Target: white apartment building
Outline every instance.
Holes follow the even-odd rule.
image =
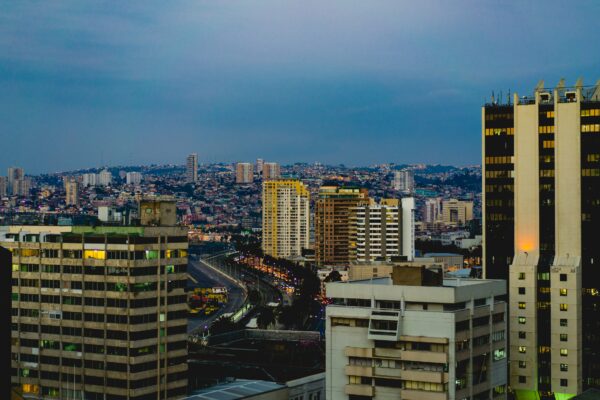
[[[126,183],[129,185],[140,185],[142,180],[142,174],[138,172],[132,171],[134,172],[127,172],[126,175]]]
[[[390,278],[377,278],[359,281],[327,283],[327,296],[334,301],[326,309],[326,399],[331,400],[401,399],[420,400],[489,399],[506,399],[507,383],[507,364],[506,303],[501,299],[506,293],[506,282],[497,280],[441,279],[441,273],[422,267],[397,267]]]
[[[399,191],[406,193],[412,193],[415,187],[414,178],[414,172],[411,170],[402,170],[394,172],[393,185],[393,189]]]

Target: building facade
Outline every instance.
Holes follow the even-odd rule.
[[[319,197],[316,202],[315,221],[315,258],[318,265],[324,266],[349,265],[351,260],[350,255],[350,239],[352,232],[352,216],[357,207],[369,205],[368,191],[364,189],[348,187],[324,186],[319,189]]]
[[[140,185],[142,181],[142,174],[138,172],[134,171],[130,172],[126,172],[126,183],[129,185]]]
[[[429,226],[431,226],[442,220],[442,202],[441,198],[429,198],[425,199],[422,211],[422,218],[423,222]]]
[[[2,291],[2,299],[0,303],[1,312],[3,316],[3,324],[6,328],[11,325],[12,291],[12,253],[0,246],[0,288]],[[9,371],[11,367],[11,348],[12,344],[11,331],[8,329],[3,329],[0,333],[0,359],[2,362],[4,373],[0,379],[0,390],[1,398],[11,399],[11,376],[5,371]]]
[[[196,183],[198,180],[198,158],[197,153],[192,153],[187,157],[186,162],[186,172],[185,179],[186,183]]]
[[[250,163],[236,163],[236,184],[248,184],[253,182],[254,178],[254,166]]]
[[[19,182],[25,179],[25,176],[23,168],[17,167],[9,167],[7,172],[8,172],[7,178],[8,188],[9,193],[15,195],[19,195],[19,187],[18,189]]]
[[[278,163],[272,162],[264,162],[262,168],[262,176],[264,180],[274,179],[278,179],[281,175],[280,170],[280,166]]]
[[[8,181],[7,177],[1,176],[0,177],[0,198],[2,197],[6,197],[8,194]]]
[[[543,398],[568,397],[587,389],[600,387],[600,336],[596,335],[600,327],[600,273],[593,263],[600,258],[596,235],[600,214],[600,90],[599,86],[585,87],[579,80],[575,87],[566,87],[562,80],[556,88],[546,89],[542,81],[530,96],[514,96],[513,103],[499,104],[493,101],[482,108],[484,209],[483,216],[484,242],[484,272],[487,277],[498,277],[509,280],[511,363],[510,384],[523,399],[532,393]]]
[[[415,254],[414,243],[414,198],[403,198],[402,200],[394,199],[382,199],[379,204],[372,201],[367,205],[360,206],[353,210],[350,221],[351,225],[349,249],[351,262],[366,262],[378,260],[390,261],[392,257],[404,256],[409,261],[413,259]]]
[[[442,201],[442,220],[445,225],[454,226],[464,226],[469,221],[473,219],[473,201],[463,201],[455,199],[450,199]]]
[[[392,277],[327,284],[327,295],[334,302],[326,307],[326,396],[327,400],[368,399],[382,400],[393,399],[452,400],[457,399],[506,399],[507,380],[506,303],[500,299],[506,293],[505,282],[488,280],[448,279],[441,280],[441,271],[429,282],[430,271],[424,267],[395,267]]]
[[[86,174],[82,174],[82,185],[85,187],[92,187],[97,185],[98,178],[97,174],[93,173],[84,173]]]
[[[309,248],[310,220],[310,195],[308,189],[300,180],[280,180],[263,181],[262,202],[262,248],[265,254],[279,258],[284,258],[302,255],[302,249]]]
[[[400,170],[398,171],[394,171],[393,185],[393,189],[399,191],[406,193],[413,193],[415,188],[414,177],[414,172],[411,170]]]
[[[101,186],[111,186],[113,177],[111,172],[107,169],[105,169],[98,174],[97,180],[97,184]]]
[[[176,399],[185,395],[187,388],[187,306],[185,290],[187,275],[187,233],[185,229],[173,227],[12,226],[0,228],[0,244],[12,253],[12,384],[29,398],[126,399]]]
[[[65,203],[68,207],[70,205],[79,207],[80,203],[80,199],[79,197],[80,191],[79,182],[73,177],[65,177],[64,183],[65,193]]]

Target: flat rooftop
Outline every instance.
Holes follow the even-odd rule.
[[[203,389],[197,390],[191,395],[183,399],[186,400],[227,400],[242,399],[250,397],[257,396],[285,388],[286,386],[272,382],[257,380],[236,380],[234,381],[220,384]]]

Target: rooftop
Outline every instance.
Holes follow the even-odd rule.
[[[285,388],[285,385],[281,385],[273,382],[257,380],[234,380],[236,381],[219,384],[208,388],[195,391],[192,395],[185,398],[185,400],[228,400],[241,399],[260,395]]]

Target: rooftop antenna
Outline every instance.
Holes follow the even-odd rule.
[[[508,93],[507,97],[508,101],[508,105],[511,105],[511,98],[510,89],[508,89]]]
[[[536,86],[536,92],[541,91],[544,89],[544,84],[545,84],[544,80],[540,80]]]
[[[592,100],[596,100],[600,99],[600,80],[598,80],[595,85],[594,90],[592,96]]]
[[[491,101],[493,105],[494,103],[495,105],[494,91],[492,91]]]

